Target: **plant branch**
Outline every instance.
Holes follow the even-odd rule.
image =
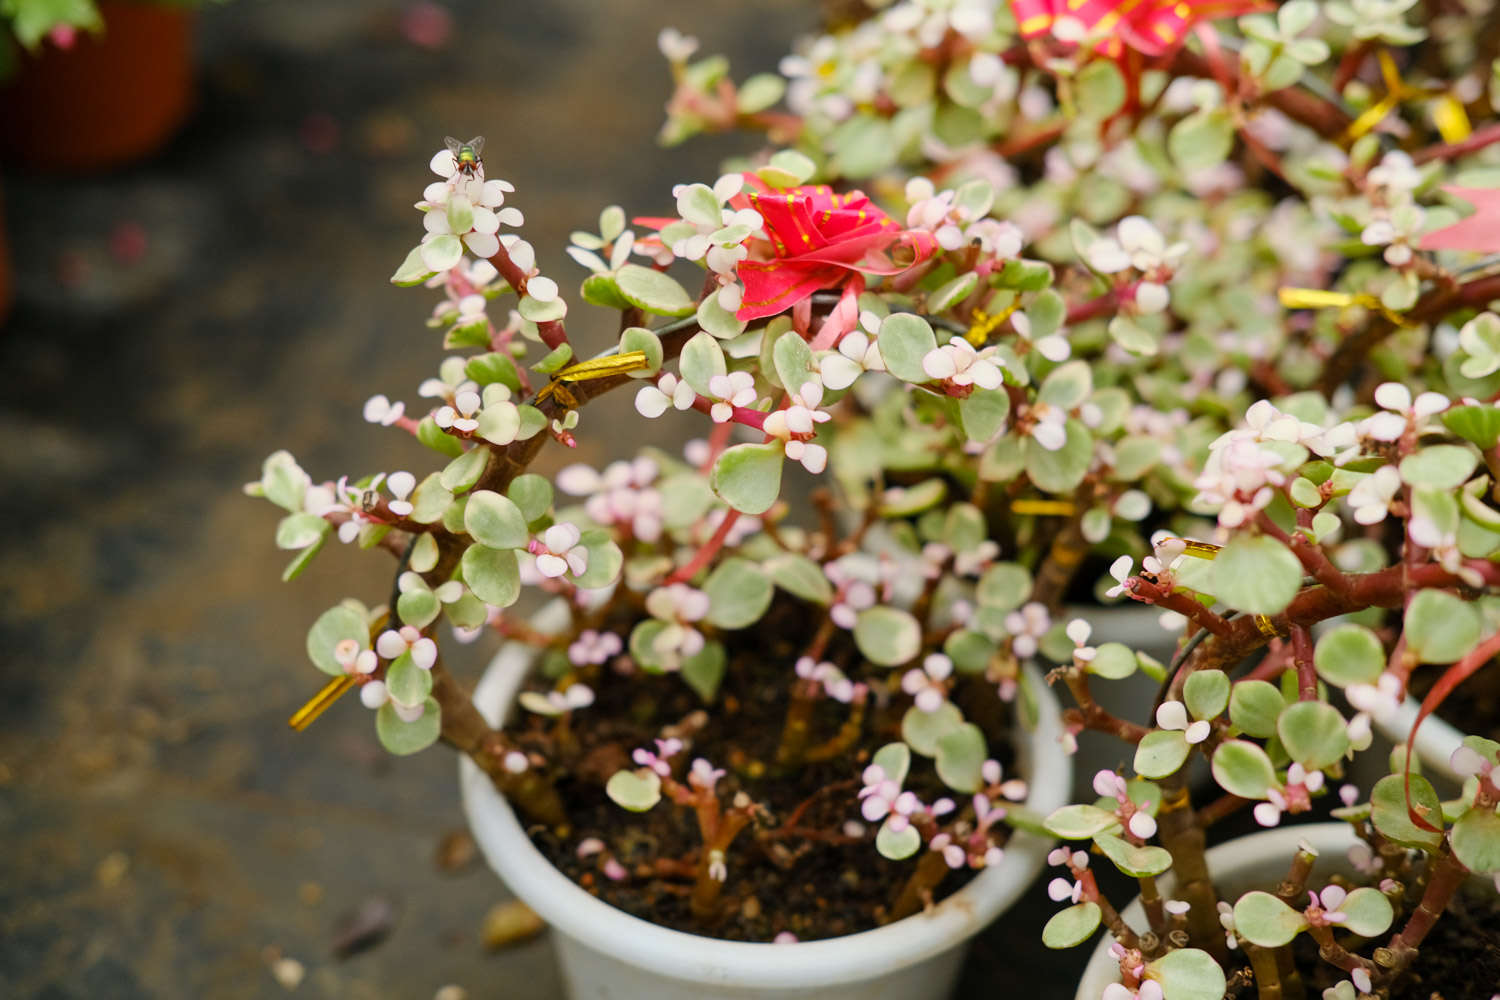
[[[1450,278],[1441,280],[1421,296],[1404,317],[1409,325],[1423,325],[1437,321],[1456,309],[1479,307],[1500,296],[1500,275],[1489,275],[1458,285]],[[1375,314],[1361,331],[1341,341],[1330,357],[1316,383],[1316,388],[1326,396],[1345,383],[1368,354],[1396,330],[1398,326],[1384,314]]]

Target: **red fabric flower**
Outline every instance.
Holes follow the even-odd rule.
[[[736,317],[744,322],[782,313],[819,290],[837,287],[850,279],[861,289],[864,274],[896,274],[929,258],[938,248],[931,233],[905,230],[858,190],[841,195],[822,185],[773,190],[752,174],[745,174],[746,188],[729,201],[734,208],[753,208],[761,214],[770,243],[751,241],[752,257],[739,263],[736,273],[746,288]]]
[[[1446,192],[1471,203],[1477,211],[1456,223],[1427,234],[1420,240],[1420,247],[1425,250],[1463,250],[1491,253],[1500,251],[1500,189],[1477,189],[1451,185],[1441,188]]]
[[[1081,24],[1087,36],[1095,40],[1094,51],[1113,59],[1121,57],[1125,45],[1149,57],[1160,56],[1175,48],[1198,23],[1223,17],[1235,16],[1268,8],[1264,0],[1010,0],[1020,34],[1028,40],[1050,32],[1060,19],[1070,18]]]

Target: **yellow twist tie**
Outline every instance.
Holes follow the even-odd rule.
[[[1451,94],[1444,94],[1438,100],[1433,112],[1434,123],[1445,143],[1456,144],[1468,138],[1472,132],[1472,127],[1463,104]]]
[[[1275,638],[1279,636],[1279,631],[1272,622],[1270,618],[1264,615],[1256,614],[1253,619],[1254,623],[1259,631],[1265,636],[1269,638]]]
[[[1206,560],[1214,560],[1221,550],[1221,546],[1208,542],[1179,538],[1172,538],[1167,541],[1181,542],[1184,547],[1183,554]]]
[[[1344,308],[1358,306],[1378,313],[1394,325],[1403,327],[1412,325],[1404,315],[1386,307],[1377,296],[1365,293],[1355,294],[1320,289],[1283,287],[1278,290],[1278,298],[1283,307],[1290,309]]]
[[[290,727],[298,731],[303,731],[355,684],[353,678],[348,675],[342,675],[331,679],[307,702],[293,714],[289,720]]]
[[[1388,50],[1382,49],[1376,54],[1387,93],[1382,99],[1358,116],[1345,131],[1343,138],[1346,144],[1350,144],[1372,130],[1404,100],[1432,96],[1442,91],[1408,86],[1401,78],[1398,67]]]
[[[1018,499],[1011,504],[1012,513],[1023,515],[1054,516],[1072,516],[1076,511],[1076,507],[1071,501],[1061,500],[1033,499]]]
[[[644,351],[631,351],[588,360],[565,367],[554,374],[551,381],[537,394],[537,402],[541,402],[553,395],[566,407],[575,408],[579,405],[575,396],[565,388],[565,384],[601,379],[650,367],[650,363]]]

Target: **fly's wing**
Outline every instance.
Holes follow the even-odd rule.
[[[458,140],[451,136],[447,136],[444,140],[445,146],[454,157],[456,161],[463,144]]]
[[[473,151],[476,157],[479,157],[482,153],[486,138],[482,135],[477,135],[470,139],[467,144]]]

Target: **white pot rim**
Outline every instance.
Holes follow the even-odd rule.
[[[1208,868],[1216,883],[1234,884],[1247,882],[1269,864],[1281,866],[1267,869],[1270,887],[1281,880],[1300,844],[1308,843],[1320,855],[1314,867],[1314,881],[1333,871],[1352,872],[1346,851],[1358,841],[1349,823],[1335,821],[1273,828],[1239,837],[1209,849],[1206,854]],[[1115,939],[1106,932],[1093,951],[1081,977],[1075,1000],[1098,1000],[1105,986],[1118,980],[1118,963],[1108,952]],[[1145,914],[1137,896],[1122,912],[1120,916],[1136,928],[1145,927]],[[1165,894],[1171,891],[1171,882],[1164,878],[1160,890]]]
[[[1414,748],[1423,767],[1461,785],[1465,779],[1453,770],[1450,762],[1452,754],[1462,743],[1463,735],[1458,729],[1433,713],[1426,717],[1417,731]],[[1395,745],[1404,745],[1420,711],[1420,704],[1414,697],[1406,696],[1394,714],[1383,720],[1372,720],[1377,730]]]
[[[655,925],[618,909],[587,893],[559,871],[533,846],[508,804],[484,773],[465,756],[459,763],[463,806],[476,838],[491,865],[512,890],[556,930],[622,962],[686,981],[731,983],[761,989],[811,988],[872,978],[954,948],[979,931],[1026,890],[1044,866],[1050,840],[1017,830],[1007,845],[1002,863],[986,870],[930,910],[886,926],[838,938],[792,944],[737,942],[702,937]],[[1038,722],[1030,737],[1018,747],[1018,764],[1031,786],[1025,806],[1044,816],[1068,801],[1072,762],[1061,747],[1062,726],[1059,706],[1035,668],[1026,667],[1027,680],[1038,694]],[[475,691],[475,704],[492,724],[498,724],[501,708],[509,704],[530,666],[531,648],[512,643],[501,649]]]

